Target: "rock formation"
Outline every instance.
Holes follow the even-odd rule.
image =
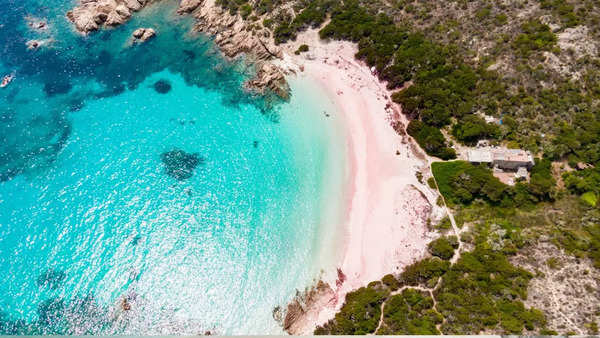
[[[286,100],[290,98],[290,89],[284,74],[280,68],[268,62],[265,62],[257,64],[257,72],[254,78],[246,82],[246,87],[251,90],[261,94],[268,94],[268,91]]]
[[[44,46],[48,46],[54,42],[54,39],[50,38],[46,39],[40,40],[37,39],[29,40],[26,43],[26,45],[28,50],[36,50]]]
[[[282,50],[275,45],[268,30],[251,28],[238,14],[234,15],[223,9],[212,0],[180,0],[178,14],[192,14],[197,21],[194,29],[215,36],[214,41],[226,57],[233,58],[243,54],[249,57],[250,62],[256,61],[257,76],[246,83],[246,87],[261,94],[272,93],[284,99],[289,99],[290,91],[283,72],[279,67],[266,62],[273,59],[282,58]],[[103,27],[120,25],[131,17],[133,11],[139,10],[154,0],[79,0],[80,5],[67,13],[68,19],[73,22],[77,30],[85,34]],[[152,28],[139,28],[133,34],[133,42],[143,42],[153,37],[156,33]]]
[[[155,30],[152,28],[138,28],[133,32],[132,36],[134,40],[134,42],[144,42],[154,37],[156,34]]]
[[[274,310],[273,314],[275,319],[279,321],[285,331],[292,335],[310,334],[313,328],[313,324],[317,319],[320,310],[326,307],[333,307],[337,300],[335,292],[330,285],[322,281],[318,281],[316,285],[302,293],[298,293],[291,303],[288,304],[284,317],[279,308]]]
[[[190,13],[196,9],[201,5],[203,1],[201,0],[181,0],[179,8],[177,12],[180,14]]]
[[[178,149],[174,149],[174,150],[161,154],[160,158],[164,165],[166,174],[180,181],[182,181],[191,178],[196,167],[204,163],[204,158],[195,153],[190,154]]]
[[[257,30],[251,29],[239,15],[231,15],[228,11],[224,10],[219,6],[209,2],[210,0],[204,2],[201,0],[182,0],[180,8],[180,12],[184,8],[190,8],[194,6],[182,7],[184,3],[193,3],[196,8],[193,14],[197,21],[195,29],[215,36],[215,42],[226,56],[232,58],[242,54],[246,54],[258,60],[268,60],[274,58],[282,58],[282,52],[268,36],[267,30]]]
[[[246,88],[261,94],[272,93],[284,99],[289,99],[290,91],[283,72],[280,68],[268,62],[269,60],[282,58],[282,50],[276,46],[266,30],[259,30],[251,29],[239,15],[234,15],[215,4],[213,0],[181,0],[178,13],[192,13],[197,22],[194,29],[214,36],[214,41],[226,57],[233,58],[243,54],[249,57],[250,61],[255,61],[257,72],[255,77],[246,83]]]
[[[130,18],[133,11],[138,11],[151,1],[147,0],[79,0],[81,4],[67,13],[67,18],[74,23],[76,29],[85,34],[103,27],[110,26],[116,26],[122,24]]]

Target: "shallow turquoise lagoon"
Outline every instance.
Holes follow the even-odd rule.
[[[83,333],[194,334],[208,332],[226,334],[282,332],[272,314],[274,306],[283,305],[335,262],[335,225],[339,223],[344,163],[344,141],[335,118],[322,113],[336,110],[311,82],[292,80],[293,96],[289,103],[269,104],[244,92],[241,85],[252,71],[241,62],[224,61],[207,37],[189,35],[190,21],[174,17],[175,1],[150,8],[123,27],[82,38],[73,33],[61,13],[71,2],[55,0],[56,7],[42,1],[10,2],[0,9],[10,26],[0,27],[1,73],[17,70],[17,79],[0,93],[0,134],[0,268],[4,275],[0,288],[0,333]],[[48,18],[51,28],[47,33],[57,40],[52,50],[24,51],[23,42],[41,33],[29,32],[22,17],[28,14]],[[152,25],[160,32],[157,38],[145,46],[126,47],[127,37],[139,25]],[[177,150],[187,154],[189,161],[174,161],[182,176],[168,174],[164,155]]]

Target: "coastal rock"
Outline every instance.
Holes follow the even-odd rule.
[[[138,11],[151,1],[145,0],[79,0],[81,4],[66,13],[68,19],[73,23],[78,31],[85,34],[97,30],[102,27],[111,26],[116,26],[121,24],[128,20],[131,16],[133,11]]]
[[[246,83],[246,88],[260,94],[272,93],[284,99],[289,99],[290,91],[282,69],[268,62],[274,59],[280,59],[284,56],[281,48],[275,45],[273,39],[269,38],[266,30],[251,29],[245,21],[237,14],[233,15],[211,1],[197,0],[181,0],[178,13],[194,12],[196,23],[194,30],[203,32],[215,36],[214,41],[224,55],[229,58],[235,58],[242,54],[246,55],[251,62],[256,62],[257,75]]]
[[[197,21],[195,26],[195,30],[204,32],[215,36],[215,42],[227,57],[233,58],[241,54],[248,54],[253,58],[259,60],[269,60],[275,58],[282,58],[282,52],[280,48],[274,45],[273,39],[261,38],[266,36],[266,31],[261,30],[257,31],[249,28],[243,19],[238,15],[232,15],[227,11],[223,10],[220,6],[204,4],[197,9],[194,15]],[[183,0],[181,4],[187,3],[199,6],[203,2],[198,0]]]
[[[178,10],[178,14],[190,13],[196,9],[202,4],[203,0],[181,0],[180,3]]]
[[[48,30],[49,28],[47,20],[44,18],[39,18],[29,15],[25,16],[25,20],[27,24],[30,29],[39,33],[42,33]]]
[[[138,28],[133,32],[132,36],[134,40],[134,42],[144,42],[152,38],[156,35],[156,31],[152,28]]]
[[[38,40],[36,39],[30,40],[26,42],[27,49],[30,50],[36,50],[44,46],[46,46],[54,42],[54,40],[50,38],[48,39]]]
[[[336,292],[332,289],[330,285],[320,280],[316,285],[302,293],[298,293],[291,303],[288,304],[285,314],[283,318],[283,322],[279,321],[285,331],[291,335],[299,335],[311,333],[312,329],[314,329],[313,324],[317,319],[320,310],[326,307],[334,308],[337,301]],[[273,311],[274,319],[281,318],[281,313],[277,309]]]
[[[269,91],[286,100],[290,98],[290,89],[283,72],[280,68],[270,63],[263,63],[258,65],[258,70],[256,76],[247,82],[246,83],[246,88],[257,92],[261,94],[265,94]]]
[[[124,3],[127,8],[133,11],[138,11],[144,6],[137,0],[125,0]]]

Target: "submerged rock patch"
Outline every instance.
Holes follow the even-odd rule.
[[[171,84],[166,80],[160,80],[154,83],[154,88],[157,93],[164,94],[168,93],[172,88]]]
[[[72,87],[71,83],[67,80],[61,79],[63,80],[58,80],[54,81],[46,82],[43,89],[45,93],[48,97],[50,97],[61,94],[65,94],[69,92],[72,88]]]
[[[58,289],[66,278],[66,273],[61,270],[52,269],[48,269],[37,278],[37,284],[41,287],[47,287],[51,289]]]
[[[161,160],[165,166],[165,172],[170,176],[178,180],[186,180],[193,176],[193,172],[197,166],[204,163],[204,158],[195,153],[187,153],[178,149],[174,149],[174,150],[161,154]]]

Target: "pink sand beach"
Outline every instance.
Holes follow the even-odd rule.
[[[421,171],[426,178],[429,172],[427,158],[410,137],[398,134],[390,124],[397,120],[405,126],[408,122],[401,112],[401,107],[391,101],[391,94],[366,65],[355,60],[356,47],[351,43],[335,41],[326,43],[320,40],[315,30],[303,33],[295,42],[288,45],[282,66],[297,76],[318,83],[335,104],[347,139],[347,191],[344,224],[340,224],[342,259],[338,265],[346,278],[341,284],[336,271],[326,271],[324,279],[335,288],[335,296],[320,302],[321,306],[309,312],[295,333],[309,334],[318,325],[330,319],[342,304],[346,293],[379,279],[389,273],[399,273],[402,268],[425,255],[427,243],[435,236],[427,228],[428,218],[434,220],[442,217],[444,212],[435,202],[438,195],[417,179],[416,172]],[[300,44],[308,44],[311,50],[300,55],[292,54]]]

